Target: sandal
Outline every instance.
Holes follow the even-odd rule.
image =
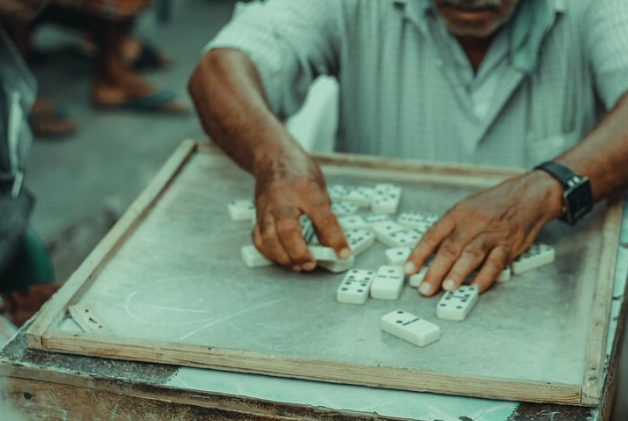
[[[103,103],[95,102],[95,106],[100,108],[112,110],[115,109],[121,109],[146,112],[162,112],[176,114],[184,114],[188,112],[188,108],[183,104],[175,100],[176,96],[173,92],[167,91],[160,91],[146,96],[129,98],[120,102],[112,103]]]
[[[66,112],[56,107],[45,100],[38,98],[32,108],[28,120],[33,134],[38,137],[53,138],[63,138],[75,133],[77,129],[77,124],[69,116]]]

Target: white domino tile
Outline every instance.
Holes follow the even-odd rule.
[[[309,245],[316,237],[313,225],[309,217],[305,215],[300,215],[299,220],[302,236],[304,240]]]
[[[433,260],[434,256],[431,256],[428,260],[419,271],[415,274],[410,276],[408,280],[409,285],[414,288],[418,288],[423,281],[426,275]]]
[[[410,276],[408,282],[410,287],[417,288],[418,288],[423,281],[426,275],[429,268],[429,266],[428,265],[424,265],[416,274]]]
[[[394,222],[382,222],[374,225],[373,227],[377,240],[390,247],[415,247],[422,237],[423,233],[415,229],[405,228]]]
[[[423,347],[432,344],[440,339],[440,327],[430,322],[405,311],[398,310],[385,315],[381,319],[381,329],[385,332],[411,343],[418,346]]]
[[[397,212],[401,198],[402,190],[401,186],[396,184],[376,184],[374,191],[374,195],[371,204],[371,208],[373,212],[379,212],[393,214]]]
[[[359,208],[356,204],[344,202],[333,202],[331,206],[331,210],[333,214],[337,217],[341,217],[353,215],[358,212]]]
[[[325,261],[332,262],[340,260],[337,256],[333,248],[320,246],[309,246],[309,250],[315,260],[320,261]]]
[[[374,225],[379,223],[386,222],[393,222],[388,214],[380,213],[364,213],[362,214],[354,215],[337,218],[340,225],[344,230],[355,229],[365,229],[372,230]]]
[[[341,273],[353,268],[355,262],[355,258],[356,257],[352,256],[347,259],[338,260],[334,261],[321,261],[317,262],[318,266],[330,272],[335,273]]]
[[[418,229],[420,231],[425,232],[435,224],[439,219],[438,215],[416,212],[402,212],[397,219],[397,223],[402,226],[406,228]]]
[[[395,300],[399,298],[403,289],[405,280],[405,274],[402,267],[398,266],[385,265],[379,268],[371,286],[371,297],[376,299]]]
[[[350,247],[353,256],[357,256],[363,253],[371,247],[375,242],[375,234],[369,231],[360,229],[352,229],[344,232],[347,241]]]
[[[534,243],[522,254],[514,260],[511,266],[512,270],[515,274],[521,274],[539,267],[553,262],[555,258],[555,252],[552,247],[542,243]]]
[[[273,264],[272,262],[268,260],[252,245],[242,247],[241,254],[242,259],[247,267],[251,268],[255,268],[269,266]]]
[[[374,188],[356,186],[338,185],[333,185],[328,187],[328,192],[332,201],[341,201],[355,204],[362,207],[369,207],[371,203],[374,193]]]
[[[398,247],[394,248],[390,248],[385,251],[385,260],[388,265],[403,266],[406,261],[412,252],[413,248],[409,247]]]
[[[228,212],[232,220],[237,221],[254,221],[256,218],[256,210],[253,201],[249,200],[235,200],[228,203]]]
[[[467,317],[478,300],[479,294],[479,289],[474,286],[462,286],[455,291],[446,292],[437,305],[437,317],[445,320],[462,321]]]
[[[372,281],[375,277],[375,273],[373,271],[357,269],[351,269],[346,275],[340,284],[337,290],[337,301],[343,303],[362,305],[367,301],[369,294]]]
[[[506,267],[500,274],[496,280],[499,282],[507,282],[511,280],[512,278],[512,272],[510,267]]]

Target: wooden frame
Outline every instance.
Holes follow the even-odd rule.
[[[386,379],[396,377],[396,388],[451,394],[468,394],[473,386],[469,380],[436,373],[423,372],[420,380],[400,376],[403,370],[385,367],[349,369],[342,364],[280,359],[254,353],[224,350],[201,346],[159,342],[83,333],[68,333],[53,330],[63,319],[71,306],[77,303],[97,278],[98,274],[140,224],[191,157],[198,152],[217,151],[212,145],[185,141],[175,152],[155,179],[133,204],[65,285],[42,309],[26,333],[27,345],[32,349],[118,359],[171,364],[354,384],[378,387],[386,384]],[[482,389],[472,394],[480,397],[589,406],[596,406],[600,401],[604,376],[605,350],[612,291],[623,204],[620,200],[614,200],[605,217],[601,258],[587,341],[585,375],[581,385],[522,382],[488,378],[482,379]],[[359,166],[399,172],[420,173],[422,179],[442,181],[444,177],[456,184],[485,188],[522,172],[511,170],[471,166],[453,166],[350,155],[317,155],[318,161],[323,165]]]

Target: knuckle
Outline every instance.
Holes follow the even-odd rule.
[[[486,254],[484,250],[477,247],[467,247],[462,253],[463,255],[468,257],[472,260],[475,261],[479,261],[483,260]]]
[[[260,235],[263,237],[274,234],[274,224],[272,220],[272,219],[266,217],[262,217],[258,219],[258,223],[257,226],[259,230]]]
[[[290,236],[298,234],[300,232],[300,228],[299,224],[295,221],[291,220],[281,220],[277,225],[277,234],[283,237],[286,236]]]
[[[494,255],[490,255],[486,260],[485,266],[496,268],[499,269],[504,269],[506,262],[502,257]]]
[[[450,241],[444,241],[439,249],[439,255],[440,253],[443,257],[450,258],[457,258],[460,254],[459,247],[452,242]]]
[[[260,235],[262,239],[265,243],[270,243],[274,241],[276,235],[274,227],[271,228],[261,229],[260,230]]]
[[[440,244],[435,236],[434,228],[431,228],[422,238],[419,245],[415,251],[418,253],[424,253],[424,250],[433,250]],[[421,250],[421,248],[422,247],[425,249]]]
[[[296,218],[296,217],[298,213],[297,211],[293,206],[285,204],[282,204],[277,207],[273,213],[279,220],[289,219]]]
[[[319,226],[323,228],[328,228],[337,225],[337,219],[330,211],[326,210],[319,213],[319,216],[317,221]]]

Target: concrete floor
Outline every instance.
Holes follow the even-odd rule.
[[[60,141],[37,141],[34,146],[27,175],[27,183],[37,196],[38,202],[33,218],[33,226],[45,240],[49,240],[61,231],[81,220],[87,219],[107,208],[121,213],[148,183],[178,144],[185,138],[201,139],[205,137],[194,114],[184,117],[96,111],[89,106],[88,96],[92,69],[90,63],[69,53],[62,47],[76,38],[74,34],[49,27],[41,29],[35,43],[49,54],[33,65],[42,93],[67,109],[81,125],[78,134],[71,139]],[[173,64],[167,71],[151,74],[149,78],[160,87],[175,91],[189,102],[186,91],[186,82],[206,43],[229,19],[235,2],[231,0],[172,0],[174,8],[172,22],[165,26],[157,24],[154,13],[148,11],[139,22],[138,33],[150,40],[172,56]],[[625,340],[623,362],[623,391],[619,395],[617,421],[628,420],[628,340]]]

